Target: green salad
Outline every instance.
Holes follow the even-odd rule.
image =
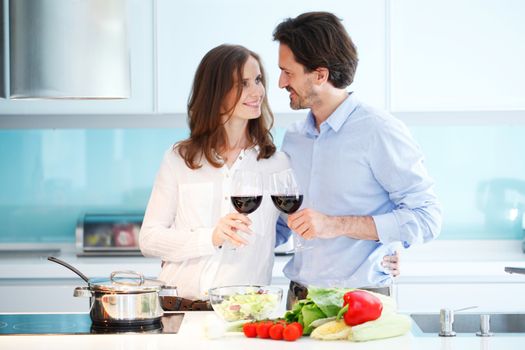
[[[252,320],[258,320],[266,318],[275,310],[279,302],[277,295],[258,292],[253,292],[248,294],[240,294],[229,296],[225,296],[222,302],[212,305],[215,311],[217,311],[225,321]]]

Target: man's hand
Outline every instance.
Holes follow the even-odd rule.
[[[288,227],[305,239],[321,238],[326,239],[342,236],[346,236],[354,239],[375,240],[379,239],[374,220],[371,216],[329,216],[309,208],[306,208],[288,216]]]
[[[330,230],[330,217],[314,210],[306,208],[288,216],[288,227],[305,239],[322,238],[329,238],[336,237],[334,230]]]
[[[389,271],[392,276],[395,277],[399,276],[400,272],[400,257],[398,252],[396,251],[394,255],[387,255],[383,257],[383,260],[381,264],[385,269]]]
[[[246,232],[251,234],[252,232],[248,227],[251,223],[250,219],[245,215],[237,213],[232,213],[226,215],[219,220],[213,232],[212,237],[212,242],[215,247],[223,245],[226,240],[231,241],[234,246],[239,246],[246,245],[248,242],[237,234],[237,231],[241,231]]]

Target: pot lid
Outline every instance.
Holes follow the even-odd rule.
[[[89,279],[88,285],[92,290],[97,291],[115,293],[140,293],[156,291],[157,292],[163,288],[164,282],[157,280],[144,278],[143,274],[132,271],[116,271],[111,273],[110,278],[99,278]]]

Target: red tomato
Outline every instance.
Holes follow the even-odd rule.
[[[287,341],[294,341],[298,339],[302,334],[301,329],[303,327],[299,328],[296,324],[296,322],[293,323],[288,325],[284,328],[283,333],[283,339]]]
[[[289,324],[292,325],[298,328],[301,335],[303,334],[303,325],[302,327],[301,323],[297,322],[293,322]]]
[[[257,335],[256,328],[257,324],[252,322],[248,322],[243,325],[243,333],[244,333],[246,337],[253,338],[255,338]]]
[[[283,332],[284,328],[283,324],[279,323],[275,323],[277,324],[273,324],[269,329],[269,335],[271,339],[278,340],[282,340],[283,338]]]
[[[273,322],[269,321],[262,321],[257,324],[256,329],[257,336],[261,338],[269,338],[269,330],[270,328],[273,324]]]

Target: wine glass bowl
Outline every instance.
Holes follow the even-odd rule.
[[[286,214],[291,214],[300,209],[303,202],[303,194],[297,182],[292,169],[287,169],[282,171],[271,174],[270,183],[270,194],[272,201],[277,209]],[[306,247],[302,242],[302,240],[298,234],[294,249],[286,253],[290,253],[312,248],[310,247]]]
[[[242,196],[232,195],[231,198],[232,204],[236,211],[243,214],[249,214],[255,211],[260,205],[262,201],[262,195],[252,195]]]
[[[272,201],[278,210],[286,214],[290,214],[295,212],[302,206],[303,196],[294,175],[292,169],[287,169],[282,171],[271,174],[270,185],[270,193]]]
[[[290,214],[295,212],[301,207],[303,199],[303,194],[292,195],[288,195],[275,194],[271,195],[272,201],[278,210],[286,214]]]
[[[249,214],[255,211],[260,205],[262,201],[262,181],[260,173],[247,170],[236,170],[233,176],[232,182],[231,199],[232,204],[236,211],[242,214]]]
[[[253,213],[262,203],[263,194],[262,178],[260,173],[247,170],[238,169],[234,173],[232,179],[230,198],[233,207],[238,213],[246,215]],[[254,238],[249,234],[241,231],[235,233],[246,240],[249,243],[253,242]],[[224,244],[232,250],[236,249],[230,241]]]

